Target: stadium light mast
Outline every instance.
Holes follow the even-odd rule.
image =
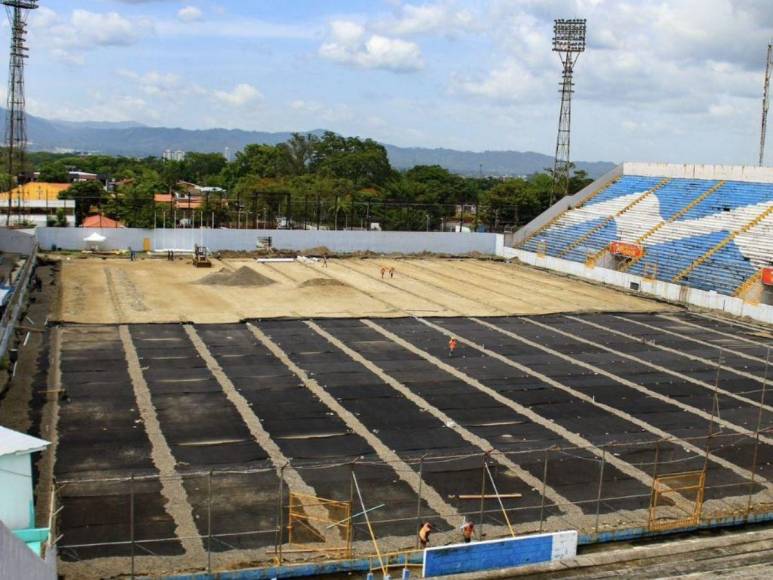
[[[773,43],[768,43],[767,55],[762,104],[762,115],[759,154],[759,166],[763,166],[767,126],[767,116],[769,104],[769,90],[771,70],[771,66],[773,63]]]
[[[10,225],[13,202],[11,194],[15,176],[19,185],[23,183],[23,176],[27,142],[24,85],[24,62],[27,57],[28,48],[25,43],[27,28],[26,21],[29,10],[38,9],[38,0],[2,0],[2,4],[5,5],[11,28],[11,42],[9,54],[9,70],[5,135],[5,141],[7,148],[7,168],[9,176],[8,193],[8,210],[6,225]],[[21,190],[19,195],[19,206],[21,207]]]
[[[556,19],[554,23],[553,52],[557,52],[563,65],[562,80],[560,84],[561,102],[553,172],[553,184],[551,192],[550,205],[554,203],[557,197],[568,195],[570,164],[571,98],[573,91],[573,71],[580,53],[584,52],[586,45],[586,19]]]

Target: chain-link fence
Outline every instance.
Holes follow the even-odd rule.
[[[742,434],[718,432],[709,436],[611,443],[598,447],[535,447],[519,450],[401,457],[399,464],[362,457],[354,461],[297,462],[277,467],[266,464],[243,469],[219,469],[203,472],[181,470],[175,478],[146,473],[110,478],[60,480],[55,488],[60,507],[55,537],[60,536],[58,548],[64,571],[77,566],[108,565],[112,572],[130,575],[151,572],[157,574],[199,570],[216,571],[245,566],[289,565],[311,561],[363,558],[406,558],[419,547],[417,531],[426,521],[433,525],[432,545],[460,542],[462,524],[472,522],[477,540],[516,534],[575,529],[588,541],[608,539],[625,530],[626,535],[757,520],[773,511],[773,468],[769,455],[770,427]]]

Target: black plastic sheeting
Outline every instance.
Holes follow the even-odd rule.
[[[606,383],[614,387],[613,391],[584,383],[583,378],[591,375],[590,371],[468,320],[456,319],[452,321],[436,321],[461,335],[486,344],[488,348],[604,403],[627,413],[678,437],[705,437],[709,430],[709,421],[655,399],[643,397],[640,393],[610,379]],[[583,345],[597,360],[591,360],[577,351],[571,356],[615,373],[622,368],[627,379],[639,383],[674,398],[676,389],[681,389],[683,403],[691,404],[686,395],[694,394],[702,401],[708,400],[709,412],[712,393],[695,385],[668,375],[653,378],[652,368],[640,376],[632,374],[636,365],[589,345]],[[612,414],[589,405],[593,409],[590,415],[583,415],[595,425],[603,425],[604,434],[601,438],[598,428],[586,427],[580,432],[594,443],[649,441],[656,437],[646,431],[631,439],[631,428],[638,430],[636,426],[623,419],[611,420]],[[739,435],[712,439],[711,453],[751,470],[754,438]],[[739,495],[747,491],[745,480],[731,471],[709,461],[707,468],[707,498]],[[517,319],[490,319],[492,323],[559,352],[566,352],[564,348],[567,338]],[[658,472],[662,475],[701,468],[704,461],[702,457],[684,452],[678,444],[660,444]],[[757,472],[764,476],[769,475],[770,446],[762,444],[759,448]],[[559,419],[547,411],[546,416],[573,429],[577,427],[570,417]],[[597,330],[586,326],[583,338],[596,341],[596,337],[589,331]],[[706,442],[701,439],[692,442],[697,447],[705,450]],[[756,410],[747,407],[748,416],[758,417]],[[729,409],[738,409],[739,403],[730,398],[734,405]],[[661,388],[650,384],[659,380]],[[693,460],[679,461],[692,455]],[[720,411],[721,417],[730,418]],[[714,432],[719,431],[719,427],[715,425]]]
[[[226,374],[250,405],[273,440],[298,469],[303,480],[313,487],[318,496],[343,501],[351,500],[352,462],[359,457],[363,460],[354,468],[367,506],[385,503],[387,508],[373,516],[374,521],[383,521],[376,526],[380,535],[412,535],[416,524],[411,517],[416,511],[416,495],[391,467],[368,464],[378,460],[375,452],[363,438],[349,430],[344,421],[323,404],[290,370],[253,336],[245,325],[208,325],[196,327],[198,332]],[[422,501],[422,511],[429,517],[438,516]],[[322,469],[313,466],[320,463],[330,464]],[[278,343],[283,343],[279,336],[271,336]],[[281,326],[296,324],[284,321]],[[399,521],[382,522],[386,519]]]
[[[279,480],[274,469],[245,474],[222,473],[223,470],[267,467],[268,454],[253,438],[249,430],[196,350],[182,325],[133,325],[130,331],[161,427],[162,432],[177,462],[177,472],[215,470],[212,481],[212,526],[214,534],[232,534],[264,530],[263,534],[232,536],[216,540],[212,545],[213,550],[220,551],[236,548],[256,548],[274,544],[275,534],[268,532],[276,527],[277,500]],[[206,536],[209,530],[210,498],[208,476],[188,475],[183,480],[199,533]]]
[[[430,460],[422,468],[423,480],[459,511],[468,513],[479,508],[468,500],[457,500],[458,495],[481,493],[482,451],[469,443],[453,430],[406,398],[370,371],[300,322],[274,323],[267,322],[261,325],[286,350],[291,357],[347,409],[351,412],[387,446],[418,470],[417,460],[421,455],[438,456],[465,456],[462,458],[435,463]],[[503,469],[493,468],[500,493],[523,493],[523,499],[517,501],[507,500],[507,507],[534,508],[540,504],[539,495]],[[319,323],[343,342],[370,360],[378,357],[378,345],[359,342],[353,331],[338,323],[323,321]],[[539,517],[532,508],[515,512],[516,521],[533,521]],[[500,523],[500,516],[494,513],[487,518],[492,522]],[[484,511],[492,510],[495,506],[485,505]],[[548,510],[545,515],[551,515],[555,510]]]
[[[62,332],[61,362],[62,382],[70,400],[60,403],[58,430],[59,436],[55,474],[58,480],[76,480],[60,487],[59,499],[63,509],[60,514],[61,545],[72,545],[130,540],[130,486],[128,481],[104,483],[88,483],[76,481],[85,479],[158,474],[152,463],[150,445],[138,412],[117,327],[96,327],[91,337],[84,326],[76,330],[65,327]],[[156,478],[135,483],[135,539],[142,540],[174,537],[174,523],[165,510],[160,484]],[[59,553],[63,559],[82,559],[111,556],[129,556],[131,548],[127,545],[63,550]],[[178,540],[143,545],[149,550],[159,555],[180,555],[183,550]]]
[[[179,324],[129,326],[164,436],[172,449],[201,535],[212,529],[214,551],[273,546],[280,482],[265,450],[257,443]],[[129,540],[129,483],[82,482],[87,478],[158,474],[151,461],[150,444],[137,409],[117,327],[67,327],[63,329],[61,375],[71,401],[61,403],[56,478],[76,481],[61,488],[63,544]],[[356,473],[367,506],[386,505],[372,514],[378,535],[414,535],[418,521],[426,519],[448,529],[389,465],[382,464],[369,444],[324,404],[242,324],[197,325],[197,332],[274,441],[321,498],[358,501],[352,494],[352,469]],[[567,441],[355,320],[325,319],[318,324],[462,426],[491,443],[540,481],[547,461],[547,484],[589,514],[595,513],[599,479],[603,474],[600,513],[649,507],[649,488],[607,464],[602,475],[599,458]],[[456,509],[477,519],[481,502],[458,500],[458,495],[492,491],[489,480],[482,481],[483,454],[446,425],[418,407],[300,321],[264,321],[256,324],[299,366],[414,470],[422,469],[422,479]],[[656,437],[631,423],[460,343],[454,358],[448,358],[447,337],[414,319],[382,319],[377,323],[496,391],[599,446],[615,442],[613,454],[647,473],[654,473],[655,445],[636,445]],[[657,349],[652,342],[713,361],[722,345],[763,359],[766,355],[765,339],[731,324],[681,313],[672,315],[703,327],[695,328],[648,314],[627,314],[624,321],[607,314],[582,315],[587,320],[627,333],[625,338],[556,314],[534,319],[714,385],[716,367]],[[510,359],[678,437],[704,437],[708,421],[464,318],[444,318],[431,320]],[[614,354],[528,323],[520,317],[485,319],[495,325],[710,413],[714,399],[709,390]],[[504,501],[520,532],[535,530],[540,518],[559,513],[554,507],[541,508],[540,490],[531,488],[493,459],[487,460],[500,493],[521,493],[523,498]],[[158,479],[138,479],[134,485],[137,540],[174,536],[174,524],[166,512]],[[706,499],[745,495],[757,491],[732,472],[709,461]],[[755,441],[740,435],[713,439],[711,453],[750,470]],[[660,443],[658,475],[703,468],[703,457],[687,453],[678,445]],[[719,394],[720,417],[753,431],[758,415],[753,406]],[[723,370],[720,376],[721,388],[757,400],[761,383]],[[62,551],[64,559],[129,555],[129,546]],[[725,365],[762,377],[765,364],[725,352]],[[759,444],[756,473],[773,479],[773,449]],[[160,556],[183,553],[177,540],[142,545]],[[486,523],[504,524],[494,499],[483,502]],[[706,346],[632,323],[634,319],[707,342]],[[760,343],[755,345],[711,332],[711,328]],[[355,539],[368,539],[361,521],[355,525]],[[773,418],[765,412],[762,428],[771,427]],[[554,445],[564,450],[543,451]]]
[[[650,389],[708,413],[712,412],[714,393],[709,389],[594,347],[568,338],[517,319],[491,319],[493,324],[566,354],[571,350],[575,358],[601,367]],[[654,399],[643,398],[624,386],[613,382],[617,393],[629,392],[625,398],[593,389],[587,391],[599,400],[624,410],[678,437],[703,438],[708,434],[709,422],[696,416]],[[636,338],[625,338],[561,317],[551,317],[556,327],[616,350],[625,350],[645,360],[652,360],[655,356],[647,356],[654,350],[664,368],[674,369],[671,359],[679,359],[687,376],[703,380],[712,386],[715,382],[717,370],[697,361],[691,361],[673,353],[664,353]],[[753,455],[755,444],[753,437],[722,437],[713,442],[712,452],[751,471],[754,461]],[[719,417],[754,431],[760,418],[759,411],[754,405],[718,394]],[[745,385],[753,390],[744,396],[755,402],[760,398],[762,385],[758,382],[722,371],[720,375],[720,387],[739,394],[739,385]],[[769,479],[773,476],[773,448],[762,442],[758,447],[756,474]],[[773,414],[763,410],[760,428],[764,430],[773,426]],[[586,318],[605,325],[607,316],[595,315]],[[572,372],[566,381],[571,387],[576,384],[577,376]],[[763,378],[764,368],[758,368],[757,372],[745,371]],[[699,439],[693,443],[702,448],[706,444]],[[658,318],[650,317],[650,324],[658,322]],[[702,354],[707,359],[711,349]],[[578,374],[584,369],[576,367]],[[720,430],[715,424],[714,431]]]
[[[394,343],[357,321],[322,321],[321,325],[356,350],[361,342],[370,343],[372,352],[370,357],[377,365],[382,361],[391,361],[393,368],[390,374],[404,383],[434,406],[446,413],[455,422],[489,441],[500,451],[534,451],[530,453],[515,455],[510,458],[538,479],[542,480],[545,456],[541,449],[566,442],[552,432],[503,406],[492,398]],[[571,456],[554,454],[549,459],[548,484],[570,501],[581,502],[595,500],[597,487],[587,483],[599,480],[599,465],[585,452],[577,452]],[[604,478],[626,492],[619,495],[647,494],[646,488],[615,469],[607,468]],[[393,330],[411,328],[417,322],[407,319],[377,321]],[[436,353],[445,358],[447,354],[447,341],[439,337],[434,339]],[[555,396],[544,389],[532,390],[534,400],[552,400]],[[595,502],[580,506],[588,513],[596,512]],[[528,505],[530,495],[527,490],[519,505]],[[640,499],[628,501],[629,508],[639,507]],[[407,371],[400,371],[398,367],[405,367]],[[374,349],[375,344],[379,345],[377,353]],[[415,335],[407,340],[414,342]],[[393,364],[398,361],[404,364]]]

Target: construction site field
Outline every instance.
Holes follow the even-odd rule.
[[[359,317],[532,315],[565,312],[621,311],[636,312],[667,310],[667,305],[596,285],[518,265],[486,260],[354,258],[323,261],[258,262],[250,259],[213,259],[212,268],[194,268],[189,260],[140,259],[132,262],[127,259],[85,257],[64,258],[62,273],[62,307],[51,317],[57,321],[80,323],[145,323],[168,322],[225,323],[257,318]]]
[[[475,521],[477,539],[571,529],[588,538],[769,518],[773,510],[773,405],[766,395],[771,329],[717,318],[518,265],[474,260],[340,259],[262,263],[244,259],[215,260],[212,268],[198,269],[183,261],[74,258],[39,268],[43,289],[33,291],[28,317],[29,347],[20,351],[18,370],[0,407],[2,424],[46,437],[53,444],[36,465],[38,525],[45,526],[54,506],[61,572],[67,578],[117,577],[131,573],[156,575],[267,566],[389,554],[416,555],[416,531],[424,520],[435,526],[431,546],[458,542],[464,520]],[[359,516],[348,522],[343,505]]]
[[[333,557],[326,549],[343,546],[344,537],[328,528],[340,517],[311,498],[353,503],[353,510],[376,507],[368,522],[357,517],[351,532],[353,554],[374,554],[371,528],[382,551],[412,550],[420,521],[433,522],[436,544],[458,541],[459,527],[469,517],[487,537],[566,529],[592,534],[689,520],[698,501],[699,521],[762,514],[773,509],[773,442],[770,404],[759,402],[765,377],[766,337],[687,314],[574,314],[533,317],[494,317],[280,320],[227,324],[67,325],[51,330],[52,371],[69,396],[58,404],[55,458],[62,570],[75,575],[102,577],[128,568],[132,551],[135,570],[188,570],[272,563],[281,544],[286,562]],[[700,500],[692,492],[673,494],[654,507],[652,491],[657,478],[675,475],[678,482],[705,473]],[[296,510],[311,517],[292,520],[291,492],[302,498]],[[718,348],[724,351],[723,370],[716,372]],[[449,355],[448,339],[457,338],[458,348]]]

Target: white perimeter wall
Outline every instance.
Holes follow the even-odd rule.
[[[727,165],[683,164],[625,162],[623,166],[623,174],[657,177],[721,180],[727,180],[747,182],[773,183],[773,168],[769,167]]]
[[[44,561],[35,554],[18,538],[0,520],[0,579],[49,580],[56,580],[57,576],[54,550],[49,550]]]
[[[55,246],[60,249],[71,250],[84,250],[87,244],[84,239],[96,231],[108,239],[100,246],[107,250],[124,250],[129,247],[142,251],[144,239],[150,239],[152,250],[159,251],[170,249],[192,251],[194,244],[204,245],[212,251],[230,250],[237,251],[254,251],[259,237],[271,237],[273,248],[300,251],[323,246],[336,253],[347,253],[369,251],[380,253],[401,253],[410,254],[426,252],[459,255],[475,252],[491,255],[501,255],[503,250],[503,234],[477,233],[337,231],[315,230],[240,230],[218,229],[158,229],[152,230],[128,228],[110,229],[88,228],[53,228],[43,227],[36,230],[41,249],[48,250]]]
[[[773,325],[773,306],[761,304],[750,304],[738,298],[727,296],[713,292],[709,292],[661,281],[644,279],[643,277],[600,267],[589,267],[582,263],[546,256],[542,256],[519,249],[505,248],[504,253],[505,258],[516,258],[527,264],[627,289],[631,290],[631,283],[639,284],[639,292],[671,301],[685,303],[709,309],[719,310],[735,316],[747,317]]]

